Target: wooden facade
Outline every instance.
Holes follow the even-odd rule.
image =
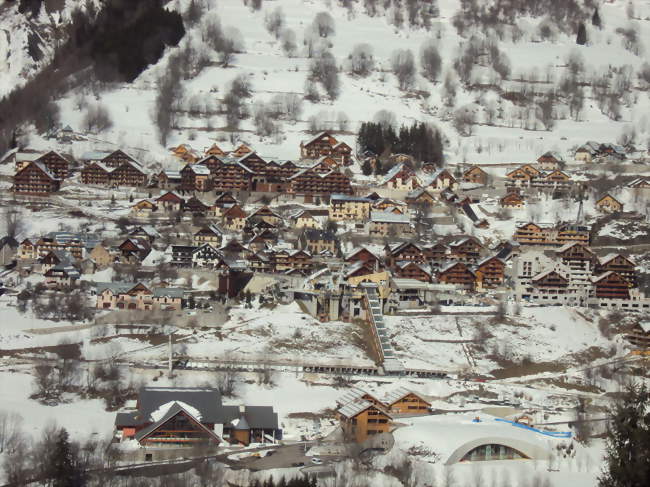
[[[14,175],[13,191],[20,194],[47,195],[59,191],[61,180],[53,175],[44,164],[36,162],[31,162],[20,171]]]

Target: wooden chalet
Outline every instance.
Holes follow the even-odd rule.
[[[212,190],[210,175],[211,173],[209,168],[203,165],[197,164],[188,164],[182,168],[180,172],[181,178],[181,189],[188,191],[206,192]]]
[[[399,278],[412,279],[428,283],[432,282],[433,275],[429,267],[423,264],[411,261],[405,261],[401,262],[397,262],[394,268],[394,275]]]
[[[438,170],[434,174],[427,178],[423,185],[424,186],[433,188],[437,190],[452,189],[456,189],[458,185],[457,179],[453,176],[449,170],[443,168]]]
[[[110,182],[115,187],[138,187],[145,186],[148,181],[148,176],[139,163],[131,161],[125,161],[110,172]]]
[[[300,237],[300,242],[303,249],[307,249],[312,254],[318,254],[324,251],[328,251],[335,255],[338,247],[338,239],[335,233],[322,230],[314,229],[304,229]]]
[[[631,285],[636,286],[637,284],[636,265],[631,259],[620,254],[611,254],[597,259],[595,272],[599,274],[611,271],[622,277],[630,283]]]
[[[487,173],[483,169],[478,166],[472,166],[464,172],[462,177],[463,181],[470,183],[479,184],[484,186],[487,185],[489,178]]]
[[[434,195],[425,188],[421,187],[416,189],[412,192],[408,193],[405,199],[406,203],[411,206],[415,206],[419,205],[430,206],[436,204],[437,200]]]
[[[505,196],[500,199],[500,205],[504,208],[515,209],[519,209],[525,207],[525,202],[520,193],[516,192],[508,192]]]
[[[584,244],[577,242],[573,242],[565,245],[556,251],[556,257],[560,259],[562,263],[570,269],[574,271],[590,272],[592,271],[597,260],[596,256],[592,250]]]
[[[450,284],[469,289],[473,288],[475,283],[476,277],[470,268],[465,264],[461,262],[452,262],[447,265],[438,271],[437,278],[439,282],[443,283]]]
[[[179,188],[182,184],[182,179],[180,171],[167,170],[163,170],[156,176],[157,182],[157,186],[162,189],[175,189]]]
[[[45,165],[39,162],[31,162],[26,166],[15,174],[13,178],[13,191],[18,194],[37,195],[47,195],[59,191],[61,183],[61,179],[57,178]]]
[[[449,247],[441,242],[437,242],[437,243],[423,247],[423,251],[427,259],[440,262],[448,259],[451,253]]]
[[[182,211],[185,204],[185,200],[179,195],[175,192],[168,191],[155,199],[156,204],[164,211],[169,212],[175,212]]]
[[[413,414],[424,415],[428,414],[431,407],[431,403],[420,395],[408,389],[402,387],[391,392],[384,398],[382,402],[391,413],[398,414]]]
[[[599,211],[609,213],[622,212],[624,207],[622,203],[608,193],[596,201],[596,206]]]
[[[450,251],[450,258],[465,262],[476,262],[480,259],[480,255],[483,250],[482,244],[474,237],[469,236],[449,242],[447,245]]]
[[[148,254],[150,253],[151,249],[150,243],[145,239],[134,237],[129,237],[118,246],[118,249],[121,255],[121,261],[123,262],[138,263],[145,259]]]
[[[182,309],[183,303],[182,299],[184,290],[175,288],[151,288],[142,283],[134,283],[112,282],[110,283],[97,283],[96,287],[97,291],[97,301],[96,308],[101,309],[134,310],[149,311],[155,310],[170,311],[178,311]]]
[[[389,412],[383,407],[360,398],[356,398],[342,405],[336,410],[336,414],[340,422],[344,439],[356,441],[358,443],[362,443],[372,436],[383,433],[389,432],[392,428],[393,418]]]
[[[135,163],[138,165],[140,165],[136,159],[119,149],[112,152],[103,158],[99,161],[106,167],[114,169],[126,163]]]
[[[552,295],[559,295],[566,294],[569,286],[569,278],[561,274],[556,269],[551,269],[538,274],[531,279],[531,283],[536,289],[538,293],[549,296],[553,299]]]
[[[83,184],[88,185],[109,186],[111,179],[111,170],[113,169],[106,166],[100,162],[92,162],[85,166],[81,171],[81,179]]]
[[[350,179],[340,171],[336,170],[321,174],[309,169],[305,169],[296,173],[289,178],[288,192],[309,197],[321,195],[342,194],[352,195],[353,191]]]
[[[564,165],[564,161],[560,154],[556,152],[551,151],[547,151],[538,158],[537,161],[540,166],[543,170],[554,170],[559,169]]]
[[[207,149],[205,151],[205,155],[223,156],[227,155],[225,151],[224,151],[215,143]]]
[[[38,162],[44,165],[54,177],[60,180],[64,180],[68,177],[70,169],[70,161],[55,151],[49,151],[36,159],[35,162]]]
[[[193,164],[199,160],[200,158],[199,154],[192,147],[187,144],[181,144],[171,149],[172,154],[184,162],[189,164]]]
[[[228,155],[230,155],[237,158],[240,158],[249,153],[253,152],[253,149],[249,146],[243,143],[242,143],[235,149]]]
[[[514,240],[522,245],[532,245],[561,246],[568,243],[577,242],[588,245],[591,237],[589,227],[583,225],[579,225],[567,223],[561,223],[556,226],[540,225],[530,222],[517,226],[513,238]]]
[[[199,246],[203,244],[210,244],[216,247],[220,246],[222,241],[223,235],[222,231],[214,225],[209,225],[198,230],[193,236],[193,241],[195,245]]]
[[[183,207],[183,211],[190,213],[195,216],[201,216],[205,217],[210,207],[204,203],[200,200],[194,196],[193,196],[184,203]]]
[[[130,212],[133,217],[138,218],[150,218],[157,212],[158,208],[155,202],[148,199],[144,199],[137,202],[132,206]]]
[[[223,212],[222,217],[222,221],[223,227],[229,229],[229,230],[240,231],[244,229],[246,223],[247,213],[237,204],[228,208]]]
[[[601,299],[621,299],[626,300],[630,299],[630,289],[633,285],[617,273],[612,271],[608,271],[603,274],[592,279],[595,297]]]
[[[640,178],[636,178],[628,183],[627,186],[628,188],[637,189],[650,189],[650,178],[646,177],[638,177]]]
[[[484,288],[495,288],[503,285],[505,278],[505,262],[496,256],[491,256],[477,263],[475,271],[477,286]]]
[[[271,406],[222,405],[221,395],[217,389],[204,388],[147,387],[140,389],[135,409],[118,412],[115,423],[117,434],[117,441],[137,440],[144,456],[143,460],[148,461],[167,459],[165,452],[171,448],[194,448],[198,446],[205,448],[214,448],[223,443],[246,445],[253,443],[272,443],[282,438],[282,432],[278,426],[278,417]]]
[[[352,263],[361,262],[367,265],[371,269],[377,270],[381,264],[381,260],[373,253],[366,248],[363,247],[352,250],[343,260],[347,263]]]
[[[351,164],[352,148],[344,142],[340,142],[327,132],[321,132],[307,141],[301,142],[300,147],[301,159],[319,159],[324,156],[328,156],[335,160],[339,165],[348,166]]]
[[[398,164],[388,171],[380,185],[384,186],[391,189],[412,191],[420,187],[420,183],[413,170],[407,165],[403,163]]]
[[[211,268],[218,268],[223,258],[223,256],[219,250],[209,243],[205,243],[191,250],[191,263],[192,267]]]
[[[387,266],[393,268],[397,262],[404,261],[412,261],[418,263],[426,263],[427,259],[424,250],[416,244],[411,242],[406,242],[398,244],[385,246],[385,257]]]

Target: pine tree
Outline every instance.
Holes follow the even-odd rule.
[[[366,158],[362,164],[362,173],[367,176],[371,175],[373,170],[370,158]]]
[[[50,458],[50,464],[47,469],[52,482],[52,487],[79,487],[85,484],[83,478],[83,474],[77,465],[76,459],[72,449],[67,431],[62,427],[58,433],[54,450]]]
[[[599,487],[646,487],[650,478],[650,464],[648,460],[650,456],[650,414],[646,410],[647,404],[650,399],[650,393],[645,385],[630,384],[625,390],[621,400],[611,414],[607,442],[606,457],[607,467],[605,472],[599,479]]]
[[[587,35],[586,28],[583,22],[579,25],[576,42],[579,45],[585,45],[587,42]]]
[[[600,17],[598,8],[596,8],[592,17],[592,25],[593,25],[598,28],[602,28],[602,22]]]

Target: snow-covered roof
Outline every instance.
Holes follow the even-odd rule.
[[[409,215],[390,213],[392,212],[378,211],[371,211],[370,220],[372,222],[383,223],[410,224],[410,219]]]

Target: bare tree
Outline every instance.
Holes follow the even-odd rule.
[[[36,397],[44,401],[58,400],[60,391],[59,391],[56,371],[52,366],[46,363],[42,363],[34,366],[34,380],[36,389],[35,396]]]
[[[100,133],[112,127],[113,123],[112,119],[108,110],[104,105],[100,104],[88,105],[82,121],[82,125],[88,133]]]
[[[15,208],[5,210],[4,215],[5,231],[6,236],[14,239],[22,233],[25,227],[24,222],[24,217],[22,213]]]
[[[414,85],[416,71],[413,53],[407,49],[397,49],[391,55],[391,65],[393,72],[397,78],[400,90],[408,90]]]
[[[290,58],[295,57],[297,50],[296,33],[291,29],[283,29],[280,38],[282,49],[286,56]]]
[[[323,51],[319,56],[312,59],[309,66],[310,72],[309,76],[311,80],[317,81],[321,84],[330,98],[335,99],[338,97],[340,89],[339,83],[338,68],[336,60],[330,51]]]
[[[0,453],[7,451],[11,452],[15,447],[20,438],[23,418],[17,412],[11,411],[11,412],[0,410]]]
[[[279,6],[272,10],[265,13],[264,23],[267,31],[277,39],[280,37],[282,30],[284,26],[285,22],[284,14],[282,8]]]
[[[164,74],[159,77],[157,81],[157,93],[155,101],[154,119],[159,132],[159,139],[162,144],[166,145],[168,137],[175,122],[175,107],[178,100],[182,99],[182,87],[180,81],[181,75],[178,64],[176,63],[177,59],[170,59],[167,70]]]
[[[350,73],[363,77],[368,76],[373,71],[375,64],[372,47],[366,43],[361,43],[355,45],[352,51],[348,57],[348,69]]]
[[[441,60],[436,41],[430,39],[425,41],[420,50],[420,63],[423,75],[431,81],[436,81],[440,75],[441,67]]]
[[[327,12],[320,12],[316,14],[312,24],[313,31],[317,33],[320,37],[325,38],[330,36],[335,33],[335,26],[333,17]]]

